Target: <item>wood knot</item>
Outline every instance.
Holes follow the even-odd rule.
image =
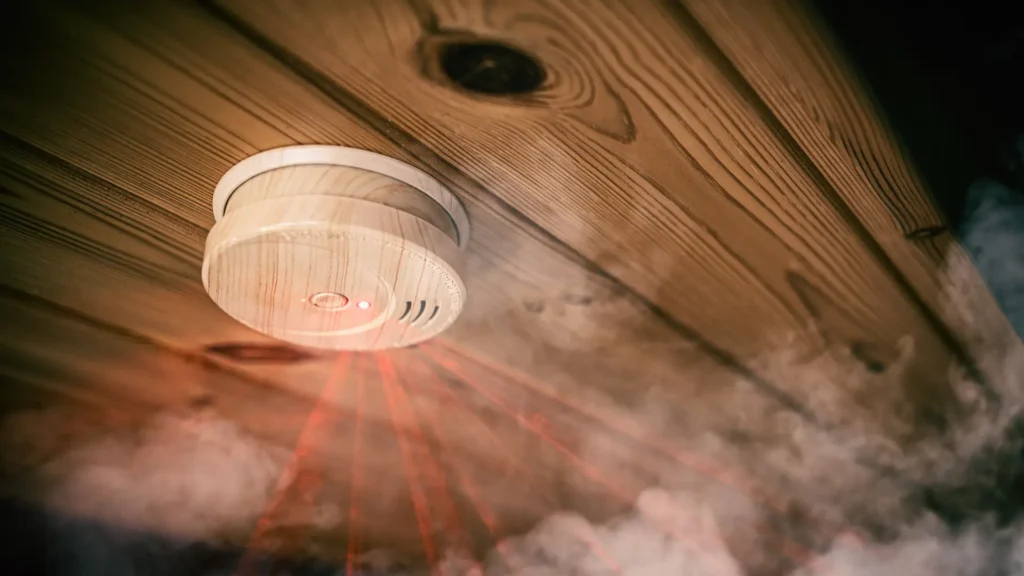
[[[457,85],[469,91],[491,95],[515,95],[526,94],[537,90],[543,85],[545,78],[544,69],[536,59],[523,51],[495,41],[480,40],[482,41],[458,42],[444,45],[440,50],[439,57],[441,68],[450,80]]]
[[[492,97],[513,98],[518,102],[541,90],[547,80],[547,71],[538,58],[522,49],[500,40],[479,37],[466,32],[446,31],[428,35],[421,40],[418,47],[418,55],[423,72],[429,79],[473,94]]]
[[[526,300],[523,304],[527,312],[534,314],[539,314],[543,312],[546,308],[545,303],[541,300]]]
[[[871,344],[863,342],[853,342],[850,346],[850,351],[851,355],[864,365],[870,372],[877,374],[885,373],[889,364],[882,359],[882,351],[875,346]]]
[[[585,307],[591,305],[594,300],[591,296],[583,294],[566,294],[563,298],[564,302],[573,306]]]
[[[907,233],[905,237],[910,240],[924,240],[934,238],[941,235],[947,231],[947,226],[938,225],[936,226],[932,226],[920,228]]]

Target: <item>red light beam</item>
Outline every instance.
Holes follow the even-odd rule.
[[[348,367],[349,355],[345,353],[340,353],[331,374],[323,388],[315,406],[307,418],[300,433],[296,446],[284,470],[278,479],[274,491],[258,521],[253,534],[240,561],[236,574],[247,575],[254,569],[255,553],[265,548],[266,537],[271,527],[271,519],[283,501],[293,481],[297,476],[303,459],[309,452],[324,423],[326,408],[326,397],[336,398],[341,377]]]

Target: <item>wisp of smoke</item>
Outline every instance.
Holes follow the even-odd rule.
[[[201,413],[185,417],[166,414],[155,417],[146,427],[136,433],[104,436],[57,456],[43,465],[35,480],[45,486],[46,520],[44,552],[47,573],[84,575],[193,574],[190,551],[196,542],[212,542],[252,526],[281,470],[280,459],[230,423]]]

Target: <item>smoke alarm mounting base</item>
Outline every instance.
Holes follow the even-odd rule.
[[[202,272],[203,285],[214,302],[234,319],[264,334],[297,345],[338,350],[377,350],[413,345],[442,333],[457,319],[466,301],[464,250],[469,241],[469,220],[463,205],[445,186],[425,173],[396,159],[360,149],[316,145],[284,147],[259,153],[230,168],[217,185],[212,202],[216,223],[207,237]]]

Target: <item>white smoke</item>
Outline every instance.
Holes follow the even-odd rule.
[[[961,576],[988,575],[1016,575],[1024,573],[1024,534],[1018,526],[999,530],[986,523],[975,524],[955,532],[939,520],[931,518],[903,530],[896,541],[888,543],[852,544],[848,542],[838,543],[811,568],[803,568],[796,573],[800,576],[819,574],[838,576],[920,576],[951,575]]]
[[[143,531],[153,532],[184,540],[208,538],[212,534],[229,533],[252,523],[266,501],[269,487],[276,481],[280,466],[261,444],[243,434],[232,423],[202,416],[187,418],[160,415],[134,437],[105,437],[67,453],[49,463],[41,473],[55,485],[47,500],[51,506],[67,514]]]
[[[46,519],[44,558],[48,573],[84,575],[116,574],[120,576],[189,573],[189,559],[177,556],[195,542],[222,543],[252,530],[282,469],[282,455],[243,433],[235,426],[208,413],[184,415],[160,414],[150,420],[143,428],[115,433],[105,430],[94,432],[94,439],[53,455],[53,440],[61,437],[60,422],[67,415],[58,409],[47,412],[26,413],[5,422],[3,445],[5,450],[20,449],[22,458],[34,452],[51,455],[38,464],[32,479],[37,492],[41,492]],[[81,425],[78,434],[87,434]]]
[[[654,489],[643,492],[638,499],[633,512],[606,525],[593,526],[580,515],[566,513],[550,516],[528,535],[504,543],[505,552],[493,554],[488,574],[609,576],[614,574],[645,575],[690,574],[694,576],[741,576],[743,571],[726,546],[714,514],[691,495],[683,493],[671,494],[663,490]]]

